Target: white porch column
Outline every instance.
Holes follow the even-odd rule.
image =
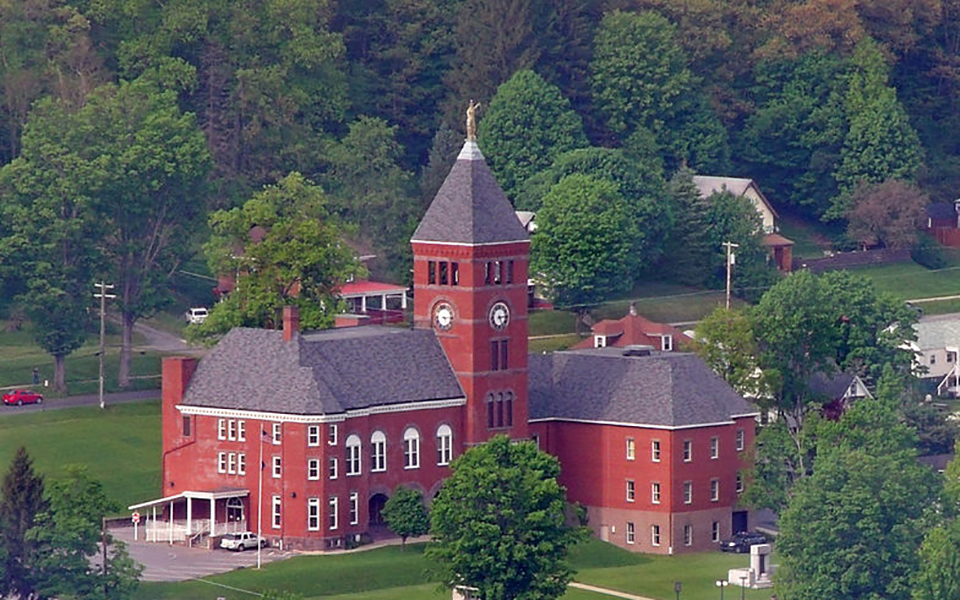
[[[174,516],[173,512],[174,504],[172,500],[171,500],[168,507],[169,509],[169,519],[168,528],[169,540],[169,544],[172,545],[174,540],[173,533]]]
[[[381,295],[381,299],[380,310],[382,311],[386,311],[387,303],[387,294],[385,293]]]
[[[211,537],[215,535],[215,511],[216,501],[212,496],[210,499],[210,535]]]
[[[187,510],[187,520],[186,524],[187,530],[187,540],[191,539],[192,533],[192,497],[187,496],[186,500],[187,502],[186,506]]]
[[[407,306],[407,296],[406,291],[402,292],[401,293],[401,308],[406,310]]]
[[[367,310],[366,305],[366,296],[362,294],[361,299],[361,312],[365,314]]]

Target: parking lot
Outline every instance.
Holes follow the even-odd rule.
[[[131,557],[145,566],[141,581],[164,582],[182,581],[230,571],[234,569],[255,567],[257,562],[257,551],[233,552],[219,549],[211,550],[204,548],[188,548],[184,546],[161,543],[150,543],[133,540],[133,527],[110,528],[112,536],[125,542]],[[279,550],[275,548],[264,548],[261,552],[261,559],[264,564],[289,557],[292,553]]]

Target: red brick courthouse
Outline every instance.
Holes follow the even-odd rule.
[[[711,548],[720,537],[747,526],[747,513],[735,508],[746,454],[753,441],[754,409],[693,355],[636,347],[595,349],[527,356],[527,295],[529,238],[472,139],[468,140],[412,238],[414,261],[414,329],[367,326],[312,332],[300,331],[296,311],[286,310],[282,331],[241,328],[231,331],[204,359],[168,358],[163,363],[163,406],[162,497],[133,507],[144,513],[149,540],[204,544],[230,530],[257,530],[285,548],[320,549],[340,547],[382,526],[381,509],[398,483],[416,488],[430,501],[448,474],[450,462],[471,446],[498,434],[533,440],[560,459],[570,500],[586,505],[590,524],[603,539],[635,551],[673,553]]]

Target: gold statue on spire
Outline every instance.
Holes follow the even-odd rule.
[[[466,110],[467,116],[466,124],[467,138],[469,140],[476,140],[476,111],[480,108],[481,104],[471,99],[468,105],[467,112]]]

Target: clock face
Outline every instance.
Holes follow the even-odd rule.
[[[509,308],[504,302],[498,302],[492,306],[489,313],[489,322],[492,327],[497,330],[502,330],[509,324]]]
[[[452,325],[454,315],[452,306],[447,303],[439,303],[434,310],[434,323],[437,328],[445,331],[450,329]]]

